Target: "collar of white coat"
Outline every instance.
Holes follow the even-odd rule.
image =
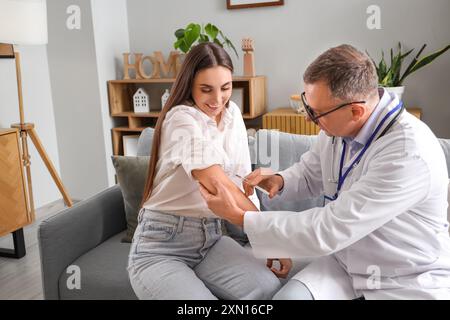
[[[399,101],[398,96],[394,93],[390,93],[383,88],[379,89],[380,100],[367,121],[358,133],[355,138],[352,139],[344,138],[347,144],[352,143],[356,143],[360,145],[360,146],[364,146],[384,116],[390,111],[398,105]],[[388,121],[384,124],[386,125],[390,122]]]

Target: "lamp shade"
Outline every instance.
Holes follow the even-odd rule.
[[[46,0],[0,0],[0,43],[5,43],[19,45],[37,45],[46,44],[48,41]]]

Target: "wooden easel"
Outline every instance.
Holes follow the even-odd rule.
[[[24,118],[21,72],[20,65],[20,55],[18,52],[14,52],[14,47],[10,44],[0,44],[0,58],[11,59],[15,60],[18,94],[19,105],[20,123],[12,124],[11,127],[19,129],[21,142],[23,164],[26,170],[27,182],[29,210],[30,214],[34,217],[35,210],[34,205],[31,179],[30,160],[30,156],[28,148],[28,135],[30,137],[37,150],[63,197],[65,204],[70,208],[73,204],[73,203],[58,174],[43,146],[38,136],[33,123],[25,123]]]

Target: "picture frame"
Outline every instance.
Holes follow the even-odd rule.
[[[284,5],[284,0],[227,0],[227,9],[231,9],[230,10],[234,9],[253,8],[257,7],[276,6]]]

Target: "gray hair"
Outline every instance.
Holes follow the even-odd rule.
[[[304,83],[311,84],[321,81],[325,81],[329,87],[333,97],[343,100],[364,99],[370,98],[377,92],[378,84],[378,78],[375,66],[367,54],[361,52],[350,45],[345,44],[329,49],[323,53],[310,64],[303,75]]]

